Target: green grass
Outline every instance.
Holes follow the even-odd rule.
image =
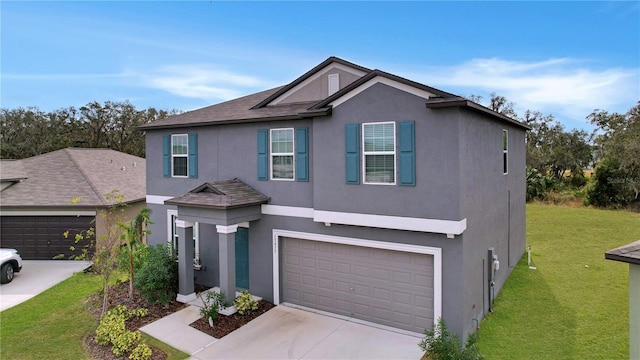
[[[100,277],[79,273],[25,302],[0,313],[0,356],[4,359],[84,359],[88,358],[83,346],[83,337],[95,329],[96,321],[84,310],[84,302],[87,297],[101,288]]]
[[[85,298],[101,289],[101,280],[98,276],[81,273],[77,274],[27,301],[0,313],[0,359],[89,359],[83,345],[83,338],[94,331],[97,326],[97,322],[85,309]],[[168,360],[186,359],[188,355],[150,337],[144,336],[147,343],[159,348],[169,355]]]
[[[528,269],[526,253],[516,267],[494,303],[493,312],[481,324],[478,346],[486,359],[628,359],[628,264],[603,259],[604,253],[609,250],[640,239],[640,214],[627,212],[535,204],[528,204],[527,209],[527,244],[532,246],[532,264],[538,268],[534,270]]]

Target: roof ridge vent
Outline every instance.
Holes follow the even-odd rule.
[[[214,186],[213,184],[209,183],[205,183],[189,192],[192,193],[212,193],[218,195],[227,195],[221,191]]]

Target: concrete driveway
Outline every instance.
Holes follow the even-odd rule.
[[[58,260],[23,260],[23,267],[21,272],[15,273],[15,277],[11,283],[0,285],[0,311],[3,311],[21,303],[33,297],[73,275],[73,273],[81,271],[88,267],[91,263],[84,261]]]
[[[190,359],[334,359],[421,359],[422,353],[418,345],[421,337],[383,329],[285,306],[278,306],[232,333],[193,354]]]

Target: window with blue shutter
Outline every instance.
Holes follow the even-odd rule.
[[[359,124],[347,124],[345,127],[345,150],[346,178],[346,184],[360,184],[360,157],[359,128]]]
[[[309,172],[308,145],[308,128],[295,128],[295,149],[296,147],[295,156],[295,168],[296,181],[300,181],[304,182],[309,181],[308,172]]]
[[[198,178],[198,150],[197,133],[192,133],[188,135],[188,174],[189,178]]]
[[[268,180],[268,163],[269,159],[268,152],[268,130],[262,129],[258,131],[257,142],[258,160],[257,158],[258,176],[258,180]]]
[[[171,135],[163,135],[163,176],[166,177],[170,177],[171,175]]]
[[[406,186],[416,186],[415,165],[415,138],[414,121],[403,121],[398,123],[398,184]]]

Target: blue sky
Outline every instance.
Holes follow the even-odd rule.
[[[508,97],[520,115],[527,109],[552,114],[569,128],[592,129],[584,118],[596,108],[623,113],[640,101],[640,2],[445,2],[291,1],[283,2],[197,1],[193,2],[147,1],[96,2],[92,1],[5,1],[1,3],[1,84],[0,107],[7,108],[36,106],[45,111],[73,106],[80,107],[92,101],[129,101],[138,108],[190,110],[288,83],[330,56],[337,56],[366,67],[380,69],[459,95],[482,95],[487,100],[491,92]]]

